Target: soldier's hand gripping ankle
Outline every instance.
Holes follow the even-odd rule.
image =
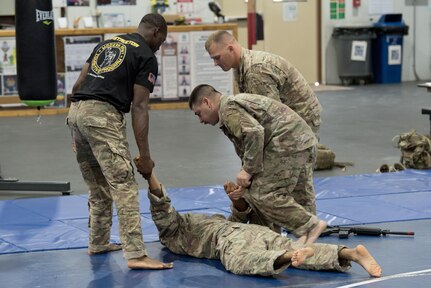
[[[137,168],[137,171],[147,180],[149,179],[152,173],[153,167],[154,169],[155,164],[151,158],[149,157],[136,156],[134,159],[134,162]]]

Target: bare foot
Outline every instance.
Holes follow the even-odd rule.
[[[304,235],[300,237],[299,237],[296,242],[299,244],[305,244],[307,239],[307,237],[308,236]]]
[[[372,277],[380,277],[382,272],[381,268],[376,261],[371,255],[367,249],[362,245],[358,245],[354,250],[352,257],[354,261],[361,265]]]
[[[319,237],[322,232],[326,229],[327,225],[327,224],[325,221],[319,220],[319,222],[312,230],[308,232],[307,237],[305,244],[311,244],[315,242]]]
[[[292,256],[293,256],[293,252],[291,251],[287,251],[276,259],[273,264],[274,270],[277,270],[291,262]]]
[[[122,249],[122,245],[121,244],[109,243],[104,250],[98,251],[92,251],[91,252],[90,247],[87,252],[91,257],[91,255],[102,254],[111,252],[120,250]]]
[[[312,257],[314,254],[314,249],[311,247],[307,247],[294,251],[294,252],[291,259],[292,265],[293,267],[297,267],[303,264],[307,258]]]
[[[131,259],[128,260],[128,268],[133,269],[143,269],[154,270],[169,269],[173,268],[173,264],[172,262],[168,263],[164,263],[160,261],[151,258],[147,256],[143,256],[143,257]]]

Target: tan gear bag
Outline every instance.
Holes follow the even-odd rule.
[[[317,153],[316,162],[314,168],[314,170],[324,170],[331,169],[334,167],[339,167],[343,169],[344,169],[348,166],[353,166],[353,163],[349,162],[335,162],[335,158],[336,156],[334,152],[323,144],[318,143],[317,146]]]
[[[414,129],[408,132],[398,135],[394,137],[393,142],[398,136],[398,141],[397,146],[401,151],[401,158],[400,162],[405,166],[409,168],[418,169],[431,169],[431,141],[429,137],[430,136],[419,134]]]

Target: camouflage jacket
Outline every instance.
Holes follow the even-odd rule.
[[[262,51],[253,51],[243,48],[241,54],[239,69],[235,71],[235,76],[238,87],[240,93],[249,93],[263,95],[282,102],[301,116],[311,127],[320,125],[320,115],[322,108],[314,92],[300,72],[290,63],[286,60],[279,56]]]
[[[219,123],[221,129],[234,145],[236,152],[242,161],[243,169],[251,174],[256,174],[263,171],[264,161],[272,161],[274,158],[274,163],[278,162],[277,159],[288,157],[297,152],[305,150],[317,144],[317,140],[314,135],[313,131],[301,117],[291,109],[285,105],[272,99],[258,95],[250,94],[239,94],[235,96],[221,96],[219,106]]]
[[[157,197],[148,191],[148,197],[150,201],[150,209],[153,220],[159,232],[159,236],[161,243],[174,253],[193,256],[198,258],[219,259],[220,255],[218,249],[224,239],[233,232],[239,229],[242,224],[236,222],[228,221],[223,215],[217,214],[211,215],[192,213],[179,214],[171,204],[171,201],[162,185],[163,197]],[[232,219],[245,219],[239,214],[250,212],[249,208],[247,212],[233,212],[238,214],[237,216],[233,215]]]

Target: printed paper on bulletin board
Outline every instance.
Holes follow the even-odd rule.
[[[389,14],[394,13],[394,1],[392,0],[369,0],[368,9],[369,7],[369,13],[370,15],[374,15]]]
[[[224,95],[229,95],[233,94],[233,71],[224,72],[220,67],[214,65],[214,63],[205,49],[205,43],[209,36],[209,35],[215,31],[195,31],[191,32],[192,44],[191,49],[192,47],[192,86],[194,87],[200,84],[209,84]]]
[[[67,94],[71,94],[73,86],[77,79],[83,67],[94,48],[98,43],[102,41],[102,35],[95,35],[93,36],[71,36],[63,37],[64,44],[65,66],[65,80],[66,90]]]
[[[15,38],[10,38],[2,37],[2,39],[0,43],[0,74],[16,74],[16,43]]]

